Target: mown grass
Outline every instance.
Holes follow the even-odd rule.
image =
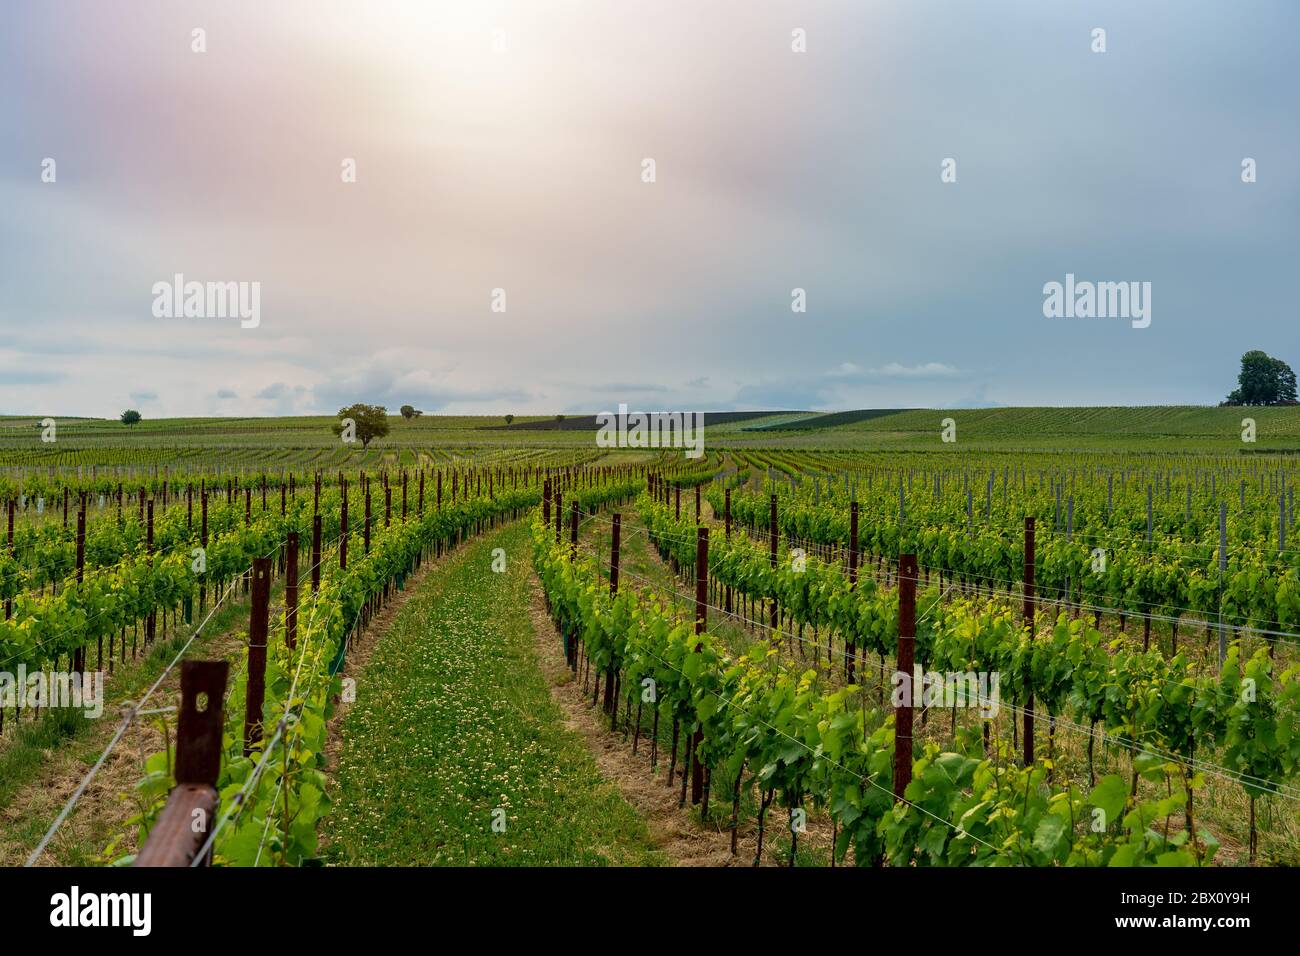
[[[645,865],[665,862],[654,852],[645,822],[600,773],[580,737],[568,729],[537,665],[529,606],[530,543],[522,522],[469,546],[431,576],[398,615],[358,678],[355,701],[342,721],[343,746],[333,774],[334,807],[322,826],[327,840],[326,862],[347,865]],[[501,574],[492,571],[493,549],[503,548],[508,566]],[[497,812],[503,811],[504,833],[493,829]]]

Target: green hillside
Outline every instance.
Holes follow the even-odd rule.
[[[1144,407],[1027,407],[1023,408],[862,410],[827,413],[762,412],[734,415],[707,426],[705,443],[712,447],[936,450],[945,452],[981,448],[1052,450],[1091,449],[1241,452],[1300,451],[1300,407],[1266,407],[1148,406]],[[337,450],[338,441],[331,431],[332,416],[149,419],[129,428],[114,420],[58,417],[58,444],[42,444],[36,416],[0,418],[0,458],[11,464],[15,455],[33,454],[50,464],[79,462],[61,457],[78,449],[237,449],[294,455],[294,450]],[[557,428],[505,428],[502,416],[447,416],[428,414],[408,422],[394,415],[390,435],[371,446],[376,455],[384,449],[594,448],[592,431]],[[941,422],[948,417],[956,422],[957,442],[940,441]],[[1258,432],[1255,443],[1242,442],[1242,419],[1253,418]],[[554,422],[554,416],[520,416],[515,423]]]
[[[845,447],[893,445],[960,449],[968,445],[1047,448],[1108,447],[1161,450],[1225,450],[1238,448],[1244,451],[1300,450],[1300,406],[1280,407],[1145,406],[1141,407],[1029,407],[1021,408],[901,410],[891,414],[849,412],[802,420],[793,428],[765,428],[764,440],[784,445]],[[948,446],[940,441],[941,422],[950,417],[957,427],[957,443]],[[1242,420],[1251,417],[1256,422],[1256,442],[1242,442]]]

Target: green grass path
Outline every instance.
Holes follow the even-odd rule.
[[[531,556],[528,529],[521,522],[467,545],[442,567],[431,571],[383,637],[357,681],[357,697],[343,720],[343,747],[333,772],[335,805],[321,826],[329,844],[325,861],[342,865],[643,865],[663,862],[652,848],[645,822],[612,784],[603,779],[579,736],[566,729],[536,660],[530,605]],[[493,549],[505,550],[506,572],[492,572]],[[494,832],[494,811],[504,810],[505,832]]]

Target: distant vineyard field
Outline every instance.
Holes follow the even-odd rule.
[[[749,439],[794,447],[901,446],[959,450],[973,446],[1046,449],[1105,448],[1163,451],[1184,450],[1290,451],[1300,449],[1300,407],[1145,406],[1141,407],[1048,407],[955,409],[865,410],[825,415],[749,432]],[[940,445],[939,434],[944,418],[956,423],[956,442]],[[1255,422],[1255,442],[1242,441],[1243,418]]]
[[[865,409],[824,414],[794,411],[704,412],[707,447],[840,450],[890,448],[960,452],[976,448],[1043,451],[1091,449],[1166,452],[1288,453],[1300,450],[1300,407],[1147,406],[1143,407],[1043,407],[964,409]],[[454,416],[426,414],[408,421],[393,413],[390,434],[364,450],[341,448],[331,430],[332,416],[172,419],[147,420],[129,427],[114,420],[57,417],[58,441],[42,443],[38,416],[0,418],[0,465],[79,464],[94,458],[106,464],[152,463],[215,454],[237,461],[360,463],[359,454],[373,461],[414,463],[413,455],[442,453],[482,455],[498,450],[594,448],[595,416],[570,416],[557,424],[555,416],[517,416],[508,426],[503,415]],[[940,442],[940,428],[948,417],[956,424],[955,442]],[[1243,418],[1255,421],[1255,442],[1242,441]]]

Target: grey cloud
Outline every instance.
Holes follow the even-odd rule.
[[[65,373],[44,369],[0,369],[0,387],[7,385],[19,385],[50,384],[62,381],[66,378]]]
[[[591,410],[625,390],[640,404],[674,407],[679,374],[710,373],[685,383],[691,404],[714,407],[854,408],[983,398],[971,377],[988,378],[1002,400],[1027,404],[1216,402],[1232,387],[1243,338],[1293,363],[1300,361],[1291,310],[1300,174],[1288,158],[1300,148],[1293,96],[1254,93],[1295,88],[1300,54],[1300,4],[1208,5],[1190,18],[1175,0],[1095,0],[1088,16],[1112,29],[1113,52],[1095,58],[1076,10],[1022,0],[996,6],[946,4],[943,18],[908,0],[810,5],[801,15],[811,51],[790,56],[788,14],[775,4],[663,2],[664,15],[627,34],[619,4],[567,5],[537,20],[494,94],[512,113],[488,113],[474,97],[393,96],[424,76],[428,54],[405,22],[325,18],[318,32],[299,29],[315,8],[304,2],[212,10],[209,30],[265,45],[225,44],[207,56],[249,56],[216,87],[195,65],[172,16],[104,0],[79,11],[81,29],[69,33],[60,4],[32,5],[20,29],[0,31],[0,111],[12,140],[33,149],[0,150],[0,343],[8,408],[89,411],[127,382],[152,382],[171,412],[210,413],[215,389],[239,380],[242,412],[328,411],[357,400],[512,411]],[[1159,302],[1147,333],[1098,322],[1043,320],[1041,286],[1070,272],[1092,279],[1151,279]],[[149,284],[174,272],[263,281],[263,325],[151,318]],[[359,335],[403,347],[435,341],[453,357],[435,366],[350,371]],[[332,157],[342,128],[366,157],[355,196],[327,188],[338,167],[303,175],[301,157]],[[328,80],[343,58],[358,115],[381,104],[386,122],[353,128]],[[40,143],[60,158],[58,186],[33,185]],[[488,316],[485,291],[501,283],[510,289],[509,315]],[[659,183],[647,188],[635,175],[644,150],[659,158]],[[1247,151],[1260,159],[1260,183],[1241,184],[1236,165]],[[791,319],[789,289],[808,289],[809,314]],[[291,383],[277,398],[253,399],[255,381]],[[798,136],[772,135],[773,117],[799,116]],[[530,0],[502,0],[504,21],[531,11]],[[939,161],[957,158],[959,182],[940,184]],[[577,41],[591,55],[556,59],[547,51]],[[668,47],[679,51],[681,69],[658,69]],[[278,135],[292,106],[294,137]]]

